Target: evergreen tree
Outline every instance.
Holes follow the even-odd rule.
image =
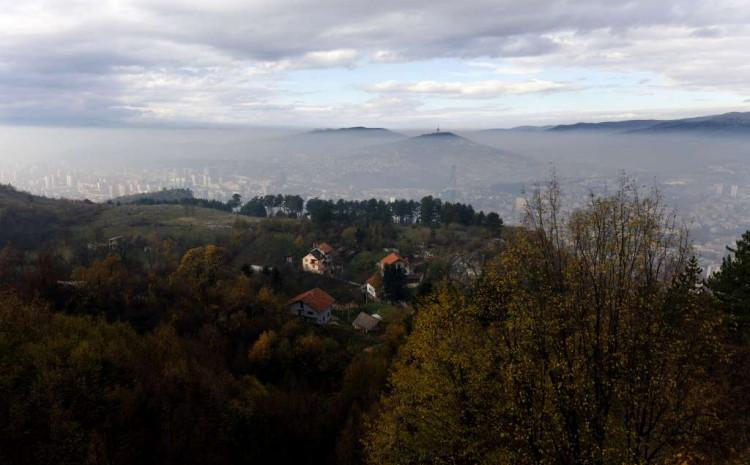
[[[385,293],[388,299],[396,302],[405,300],[408,296],[406,288],[406,275],[404,270],[400,267],[392,265],[387,265],[384,270],[383,277],[383,285]]]
[[[736,243],[735,247],[728,249],[730,254],[723,259],[721,269],[709,279],[708,284],[711,289],[732,318],[737,339],[747,342],[750,340],[750,231],[746,231]]]

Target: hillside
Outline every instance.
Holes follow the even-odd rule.
[[[750,135],[750,112],[732,112],[723,114],[670,120],[632,120],[588,123],[582,122],[574,124],[560,125],[549,128],[548,132],[586,132],[630,134],[654,134],[717,135]]]
[[[67,206],[76,221],[62,224],[48,243],[0,249],[0,347],[10,369],[0,371],[0,410],[14,414],[1,416],[0,455],[3,463],[68,463],[163,464],[152,457],[174,457],[166,463],[195,464],[287,463],[357,465],[365,463],[361,443],[375,444],[374,458],[424,452],[419,441],[448,419],[461,418],[467,446],[452,444],[454,426],[441,434],[426,463],[437,463],[457,450],[481,464],[484,457],[513,457],[517,449],[530,456],[534,451],[525,445],[531,431],[539,431],[547,444],[556,444],[568,411],[594,424],[630,425],[623,405],[650,402],[656,390],[658,407],[672,412],[656,426],[694,425],[694,413],[723,420],[700,430],[713,434],[701,442],[678,441],[665,456],[677,456],[688,444],[697,454],[715,450],[717,436],[728,445],[745,444],[747,348],[729,346],[718,303],[708,294],[695,259],[688,260],[681,233],[653,197],[643,199],[628,191],[596,202],[568,220],[554,204],[539,215],[536,230],[504,227],[499,218],[426,196],[420,201],[307,201],[310,218],[252,218],[189,205],[94,205],[40,198],[6,189],[0,198],[3,209],[60,210]],[[589,408],[599,389],[591,380],[592,361],[602,353],[613,363],[600,373],[614,408]],[[452,133],[414,138],[409,144],[446,144],[466,155],[473,143]],[[527,426],[527,394],[550,401],[550,419]],[[400,421],[413,426],[421,436],[395,441],[389,431]],[[536,369],[549,362],[572,390],[561,394],[549,371]],[[53,460],[24,460],[23,451],[45,449]],[[484,437],[485,425],[501,425],[513,444],[498,440],[495,427]],[[619,458],[627,451],[617,434],[607,441]],[[677,384],[692,407],[672,406]],[[612,332],[624,346],[602,351]],[[462,416],[462,411],[485,412],[486,404],[497,407],[475,418]],[[633,367],[644,367],[645,376],[632,376]],[[689,265],[675,280],[672,270]],[[467,391],[466,379],[480,381]],[[547,350],[573,345],[577,350]]]
[[[100,212],[102,207],[89,202],[46,198],[19,191],[10,186],[0,185],[0,245],[10,241],[18,246],[37,247],[57,234],[72,226],[86,223],[94,218]]]
[[[648,127],[631,131],[631,133],[642,134],[677,133],[683,134],[720,135],[750,135],[750,112],[733,112],[719,115],[713,115],[702,117],[688,118],[671,121],[661,122]]]
[[[416,188],[439,189],[448,183],[452,171],[455,166],[459,184],[468,183],[475,187],[487,186],[500,180],[511,180],[530,176],[537,167],[535,162],[508,151],[483,145],[451,132],[438,132],[425,134],[392,143],[369,147],[361,150],[349,157],[346,166],[346,176],[358,185],[365,186],[396,188]]]
[[[633,131],[651,127],[662,122],[661,120],[629,120],[625,121],[606,122],[594,123],[586,123],[582,122],[568,125],[560,125],[549,128],[548,131],[555,132],[565,132],[584,131],[612,133],[627,131]]]
[[[312,155],[349,154],[353,151],[366,147],[393,142],[406,138],[404,135],[382,128],[352,127],[348,128],[326,129],[318,129],[282,138],[277,140],[274,148],[279,154],[290,155]]]

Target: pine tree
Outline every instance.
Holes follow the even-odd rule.
[[[746,231],[733,249],[728,247],[730,254],[724,258],[721,269],[709,279],[708,285],[722,304],[732,319],[734,332],[738,340],[747,342],[750,338],[750,231]]]

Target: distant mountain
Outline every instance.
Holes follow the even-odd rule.
[[[276,150],[284,154],[308,155],[337,154],[350,153],[363,147],[391,142],[406,138],[405,135],[382,128],[352,127],[345,128],[317,129],[276,140]]]
[[[538,172],[538,166],[532,161],[513,153],[481,144],[451,132],[436,132],[421,135],[396,142],[364,148],[350,157],[345,161],[346,171],[345,178],[354,180],[353,184],[364,187],[403,188],[415,188],[438,189],[445,186],[449,179],[452,168],[456,166],[459,188],[462,183],[475,187],[488,186],[504,180],[512,180]]]
[[[692,134],[717,134],[750,135],[750,112],[734,112],[725,114],[670,120],[631,120],[594,123],[580,123],[555,126],[547,130],[551,132],[587,132],[633,134],[664,134],[669,133]]]
[[[536,132],[545,131],[555,127],[550,125],[544,126],[540,126],[524,125],[510,128],[494,128],[478,131],[481,133],[497,133],[520,132]]]
[[[585,123],[581,122],[573,124],[552,126],[548,131],[555,132],[586,131],[591,132],[625,132],[639,130],[651,127],[662,122],[661,120],[628,120],[624,121],[591,123]]]
[[[383,128],[372,128],[360,126],[355,127],[337,128],[315,129],[306,133],[308,135],[349,135],[375,137],[384,137],[401,138],[406,137],[399,133]]]
[[[376,147],[365,153],[369,156],[374,151],[384,157],[422,161],[430,163],[494,161],[500,160],[517,161],[524,160],[521,156],[506,151],[481,144],[451,132],[434,132],[413,137],[387,145]]]
[[[667,133],[692,133],[740,135],[750,135],[750,112],[732,112],[723,114],[681,119],[669,121],[661,122],[646,128],[630,131],[632,133],[648,134]]]

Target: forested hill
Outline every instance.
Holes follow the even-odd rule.
[[[119,203],[124,204],[141,202],[150,200],[156,202],[178,202],[182,200],[194,198],[192,191],[189,189],[179,189],[163,189],[159,191],[146,193],[135,194],[113,198],[110,202],[113,203]]]
[[[627,187],[568,216],[562,214],[555,185],[530,196],[525,228],[507,228],[498,217],[427,196],[420,201],[331,201],[280,195],[202,204],[196,199],[96,205],[35,197],[6,188],[0,190],[1,219],[14,218],[14,239],[0,243],[0,464],[300,464],[373,465],[420,464],[681,465],[746,464],[750,459],[750,297],[750,232],[740,239],[718,274],[705,282],[682,229],[665,212],[658,195],[649,196]]]
[[[15,190],[12,186],[0,185],[0,245],[10,241],[20,246],[29,247],[37,246],[53,237],[72,225],[88,222],[100,211],[100,207],[90,202],[54,199],[36,196]]]
[[[44,241],[0,243],[0,360],[12,360],[11,370],[0,370],[0,411],[13,413],[0,415],[0,463],[221,464],[262,463],[276,464],[365,463],[362,441],[366,423],[386,385],[388,371],[410,327],[417,301],[446,279],[465,287],[486,261],[497,254],[504,229],[500,221],[465,225],[437,215],[445,205],[430,199],[433,216],[425,223],[398,224],[388,213],[385,202],[362,203],[314,202],[312,217],[296,217],[294,195],[267,199],[269,217],[249,216],[183,202],[90,205],[86,203],[44,199],[8,190],[3,197],[3,211],[45,211],[50,234]],[[315,288],[336,300],[330,325],[318,325],[289,314],[289,299]],[[325,250],[332,256],[330,273],[303,272],[302,262],[312,250]],[[380,260],[399,253],[409,265],[409,276],[377,266]],[[381,278],[376,297],[365,297],[363,284],[375,276]],[[367,332],[352,325],[361,313],[380,327]],[[287,206],[272,205],[280,198]]]

